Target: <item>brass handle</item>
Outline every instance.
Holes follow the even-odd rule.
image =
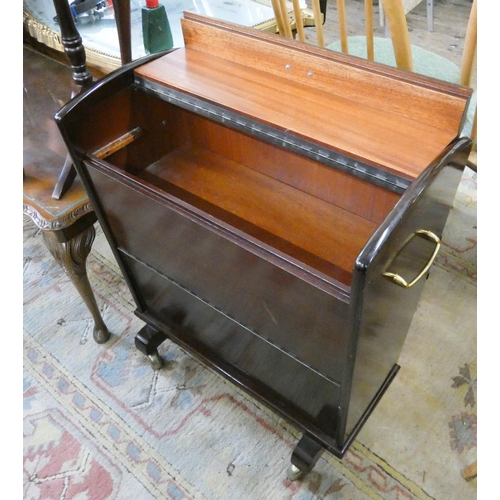
[[[406,243],[405,246],[413,237],[417,235],[421,235],[432,241],[436,243],[436,246],[432,255],[427,263],[421,271],[412,281],[408,283],[403,277],[398,274],[388,272],[384,272],[383,276],[390,278],[394,283],[404,288],[410,288],[419,280],[424,276],[431,266],[437,255],[440,248],[441,242],[440,238],[430,231],[422,229],[415,232]]]

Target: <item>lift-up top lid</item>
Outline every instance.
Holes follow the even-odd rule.
[[[472,89],[454,85],[270,34],[186,12],[181,20],[186,45],[136,69],[136,78],[183,94],[238,114],[247,119],[333,151],[410,182],[416,179],[459,133]]]

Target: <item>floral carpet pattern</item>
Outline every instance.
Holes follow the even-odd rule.
[[[476,175],[466,169],[445,231],[443,249],[432,272],[402,354],[400,372],[342,461],[325,452],[312,472],[301,481],[289,482],[285,473],[293,449],[300,435],[290,425],[167,341],[159,348],[166,365],[159,371],[152,370],[149,360],[134,348],[134,338],[143,323],[134,316],[134,304],[100,229],[87,263],[89,276],[104,319],[113,336],[104,346],[92,341],[92,318],[61,268],[55,263],[44,246],[40,233],[28,218],[24,223],[24,500],[147,500],[151,499],[276,500],[440,499],[467,500],[476,498],[476,482],[463,480],[459,471],[475,460],[477,448],[476,309]]]

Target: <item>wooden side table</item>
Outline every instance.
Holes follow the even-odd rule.
[[[67,156],[67,151],[53,118],[56,112],[71,96],[71,90],[74,86],[71,68],[53,60],[25,46],[23,50],[24,63],[23,114],[24,131],[23,152],[23,212],[30,217],[41,230],[46,244],[53,257],[63,268],[86,304],[94,319],[94,330],[93,335],[96,342],[103,343],[109,339],[110,335],[101,315],[87,276],[86,261],[95,237],[95,227],[96,217],[82,184],[77,177],[63,198],[59,200],[52,198],[52,192]]]

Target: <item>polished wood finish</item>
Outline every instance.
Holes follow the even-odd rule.
[[[383,0],[383,15],[387,20],[397,68],[414,72],[414,63],[406,15],[420,0],[410,2],[399,0]],[[477,0],[473,0],[466,29],[462,58],[460,64],[460,76],[456,83],[471,88],[475,68],[477,49]],[[372,15],[373,3],[369,0],[365,0],[365,30],[367,49],[367,60],[374,60],[374,41]],[[347,26],[345,11],[345,0],[337,0],[340,31],[341,50],[345,53],[349,53],[348,45]],[[470,135],[475,142],[477,134],[477,111]],[[432,32],[432,2],[428,2],[428,23]],[[441,71],[437,63],[435,73],[431,75],[441,79]],[[320,21],[316,20],[315,25]]]
[[[304,434],[292,456],[292,465],[304,474],[313,466],[323,447],[341,458],[398,372],[398,360],[425,278],[407,290],[383,275],[390,269],[411,281],[427,264],[436,247],[427,238],[412,238],[423,228],[441,237],[472,141],[457,138],[470,90],[336,55],[282,38],[187,14],[184,21],[185,47],[126,66],[63,108],[55,117],[135,300],[138,315],[146,324],[135,339],[140,351],[154,357],[165,335],[297,426]]]
[[[305,474],[312,470],[319,459],[323,451],[322,445],[308,435],[306,433],[300,440],[294,449],[291,458],[291,465],[289,471],[289,478],[292,480],[299,479]]]
[[[23,133],[23,210],[41,230],[46,244],[53,257],[63,268],[87,306],[94,320],[94,339],[99,343],[106,342],[110,334],[103,320],[86,272],[86,260],[94,240],[96,216],[81,182],[77,177],[62,200],[53,199],[52,192],[62,165],[67,157],[67,151],[53,118],[56,112],[68,99],[68,91],[74,83],[71,68],[54,61],[28,48],[23,48],[23,83],[24,87],[23,100]]]
[[[61,241],[60,235],[57,232],[44,230],[42,234],[47,247],[54,258],[61,266],[69,277],[91,313],[94,320],[93,338],[98,343],[104,343],[109,339],[110,334],[103,320],[89,281],[86,269],[86,261],[91,249],[95,236],[95,229],[93,225],[92,225],[81,231],[67,241]]]
[[[265,123],[273,123],[282,130],[289,131],[299,136],[314,137],[317,142],[341,152],[348,151],[356,158],[394,173],[399,173],[412,181],[421,173],[422,165],[428,164],[433,160],[437,146],[445,146],[456,136],[458,129],[457,122],[455,131],[436,128],[431,136],[426,133],[429,126],[412,118],[364,104],[364,96],[353,102],[335,94],[329,96],[317,88],[304,87],[297,90],[302,94],[296,95],[294,85],[275,75],[256,71],[252,75],[243,67],[216,57],[209,58],[205,53],[180,49],[167,59],[162,59],[140,71],[140,75],[157,82],[162,75],[168,75],[166,84],[171,86],[176,80],[178,88],[189,94],[201,94],[203,98],[212,102],[220,102],[231,109]],[[462,106],[452,111],[459,123],[466,101],[462,101]],[[205,66],[202,74],[192,71],[200,65]],[[374,95],[368,88],[363,96]],[[396,106],[398,100],[396,95],[391,105]],[[437,116],[428,108],[429,116]],[[205,85],[210,81],[215,82],[214,86]],[[404,107],[402,98],[398,103]],[[303,113],[304,108],[308,109],[308,114]],[[286,71],[284,63],[281,70]],[[420,108],[422,114],[427,110]],[[359,141],[360,135],[365,140]]]
[[[430,81],[416,75],[408,75],[350,58],[346,60],[344,55],[297,44],[293,47],[284,39],[245,30],[234,30],[227,23],[217,22],[219,29],[213,30],[210,24],[201,22],[193,15],[187,16],[183,23],[186,47],[139,70],[138,73],[146,78],[220,104],[264,123],[269,123],[302,137],[314,137],[315,141],[342,152],[347,151],[354,157],[414,181],[422,171],[422,165],[428,165],[434,158],[436,149],[441,150],[457,135],[470,91],[446,84]],[[409,113],[408,100],[415,103]],[[435,127],[432,134],[428,133],[429,127]],[[230,50],[236,46],[238,51]]]
[[[336,276],[342,275],[348,286],[351,282],[347,277],[352,270],[352,263],[375,228],[376,224],[288,185],[234,162],[190,146],[166,156],[152,166],[142,178],[187,201],[224,221],[229,223],[269,244],[280,247],[288,254],[329,274]],[[352,234],[352,226],[357,228],[356,234]]]

